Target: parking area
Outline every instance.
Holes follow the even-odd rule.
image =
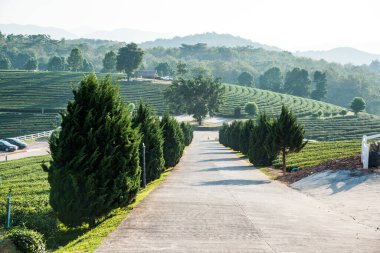
[[[49,147],[48,143],[45,139],[44,141],[36,141],[28,143],[28,147],[26,149],[14,151],[15,152],[8,152],[0,151],[0,161],[11,160],[13,160],[32,156],[47,155],[49,151]]]

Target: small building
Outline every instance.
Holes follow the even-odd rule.
[[[135,77],[139,78],[143,78],[154,79],[158,77],[159,77],[157,71],[155,70],[139,70],[135,72]]]

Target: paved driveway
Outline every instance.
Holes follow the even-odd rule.
[[[138,205],[96,252],[380,252],[380,231],[357,222],[350,217],[334,211],[313,198],[288,187],[280,183],[269,180],[266,176],[230,151],[213,140],[217,136],[217,132],[195,132],[195,139],[186,152],[180,163],[167,180]]]

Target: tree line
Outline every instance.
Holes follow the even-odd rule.
[[[291,152],[299,152],[308,143],[304,141],[304,136],[305,132],[302,124],[298,123],[297,118],[287,107],[283,106],[280,116],[275,119],[268,118],[265,113],[259,115],[257,121],[250,119],[246,121],[234,121],[230,124],[226,123],[225,122],[219,131],[219,142],[224,145],[242,153],[248,157],[250,162],[255,166],[270,166],[280,153],[281,154],[282,160],[282,168],[284,175],[286,172],[286,155]]]
[[[66,112],[61,114],[62,118],[61,130],[55,131],[49,141],[52,158],[52,162],[43,165],[44,170],[48,172],[48,179],[50,186],[50,204],[58,218],[61,222],[70,227],[81,226],[84,222],[94,226],[97,218],[101,217],[115,208],[125,206],[132,202],[143,183],[142,164],[143,147],[142,142],[145,146],[146,182],[148,183],[160,177],[161,173],[167,168],[175,166],[180,160],[185,146],[191,143],[193,136],[192,127],[187,123],[179,123],[167,113],[160,120],[154,111],[145,103],[141,102],[136,110],[131,111],[135,106],[127,106],[121,100],[118,88],[114,86],[110,77],[100,80],[96,78],[95,73],[83,78],[78,88],[73,90],[74,100],[68,103]]]

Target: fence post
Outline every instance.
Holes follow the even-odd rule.
[[[9,191],[7,203],[7,214],[6,225],[6,229],[10,229],[11,223],[10,225],[11,221],[10,223],[11,213],[11,189],[10,187]]]
[[[145,153],[145,145],[146,144],[142,143],[142,147],[143,161],[143,186],[145,189],[146,185],[146,168]]]

